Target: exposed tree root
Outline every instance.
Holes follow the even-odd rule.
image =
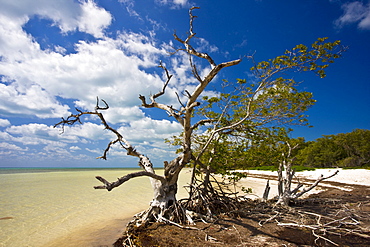
[[[369,217],[366,215],[355,214],[352,210],[345,210],[346,205],[341,205],[341,208],[335,211],[325,214],[316,213],[305,211],[292,207],[280,206],[265,204],[264,212],[257,208],[251,211],[251,214],[258,214],[258,217],[265,218],[258,223],[262,226],[269,222],[275,222],[278,226],[292,228],[306,229],[312,232],[312,234],[315,238],[315,245],[320,240],[335,246],[341,246],[334,241],[330,238],[334,236],[340,237],[352,235],[370,240],[370,229],[362,227],[361,221]],[[324,207],[327,203],[332,204],[333,200],[317,200],[313,203],[320,204]],[[300,204],[308,203],[312,203],[312,200],[300,200]]]
[[[210,227],[216,228],[219,217],[228,216],[234,218],[248,218],[257,220],[262,228],[266,225],[274,224],[282,229],[287,228],[301,230],[306,229],[306,233],[310,233],[312,237],[312,243],[319,246],[326,245],[340,246],[338,239],[351,236],[360,238],[370,240],[370,229],[364,227],[362,222],[368,219],[369,215],[356,209],[356,205],[343,204],[338,200],[322,199],[304,199],[295,201],[291,207],[279,205],[275,205],[276,200],[271,200],[266,202],[259,200],[243,200],[242,197],[231,197],[234,206],[233,210],[218,211],[218,214],[213,214],[211,219],[205,215],[189,210],[183,207],[187,205],[185,200],[173,207],[173,212],[177,211],[189,224],[189,221],[185,219],[190,216],[193,222],[200,221],[207,222],[208,227],[204,228],[195,227],[169,220],[167,218],[157,219],[157,222],[173,225],[182,229],[193,230],[204,232],[204,238],[210,243],[221,243],[218,237],[211,236],[205,230]],[[146,223],[139,227],[135,227],[135,218],[128,226],[125,238],[120,243],[114,246],[136,246],[140,240],[136,239],[142,229],[148,226]],[[310,211],[310,207],[318,209],[325,208],[330,205],[330,211],[324,210],[322,212]],[[202,204],[202,206],[196,207],[207,213],[207,208]],[[243,237],[236,234],[240,239],[241,246],[243,246]],[[212,200],[219,203],[220,197],[216,200]],[[362,203],[359,201],[358,209]],[[171,219],[175,220],[177,216]],[[234,229],[237,234],[239,232]],[[226,204],[226,201],[221,202]]]
[[[221,182],[210,176],[210,179],[195,179],[189,198],[183,199],[176,202],[160,217],[156,216],[149,209],[135,216],[133,220],[128,224],[125,235],[115,246],[136,246],[141,241],[138,239],[139,232],[153,222],[159,222],[172,225],[182,229],[193,230],[204,232],[205,239],[210,243],[220,243],[219,240],[206,233],[206,228],[201,228],[192,226],[197,222],[201,222],[213,227],[217,224],[218,220],[226,216],[234,218],[249,218],[257,221],[260,227],[264,227],[267,224],[274,224],[282,229],[287,228],[300,230],[305,229],[306,233],[310,232],[313,242],[317,245],[322,245],[326,243],[335,246],[340,246],[337,242],[339,238],[343,237],[354,236],[370,240],[370,229],[364,227],[362,222],[370,217],[369,215],[358,210],[363,202],[368,204],[368,201],[358,202],[358,207],[342,203],[341,199],[326,199],[314,198],[290,200],[290,206],[276,204],[276,199],[267,201],[247,199],[228,190],[229,186],[223,181]],[[241,245],[243,245],[242,237],[240,237]],[[317,208],[311,212],[310,208]],[[329,205],[330,211],[326,209]],[[316,212],[318,208],[320,212]]]

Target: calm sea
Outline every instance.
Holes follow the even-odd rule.
[[[92,187],[101,184],[94,177],[98,175],[110,181],[115,181],[117,178],[136,170],[130,169],[0,169],[0,247],[75,246],[82,246],[91,247],[104,245],[109,246],[120,236],[129,218],[135,214],[149,207],[149,203],[152,198],[152,191],[148,177],[135,178],[109,192],[105,190],[96,190]],[[186,197],[186,192],[182,187],[190,181],[190,170],[183,170],[179,180],[179,189],[178,198]],[[163,174],[163,170],[159,170],[157,174]]]

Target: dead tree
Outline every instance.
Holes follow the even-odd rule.
[[[322,175],[311,185],[308,187],[302,187],[305,185],[298,181],[297,186],[292,190],[292,185],[293,179],[295,175],[295,170],[291,168],[295,157],[291,157],[293,150],[298,147],[298,144],[293,147],[287,142],[285,143],[288,148],[287,153],[282,152],[282,159],[279,165],[278,174],[278,197],[277,204],[288,205],[290,200],[299,198],[300,197],[314,188],[322,181],[326,179],[330,178],[336,175],[340,171],[338,170],[329,176],[325,177]]]
[[[194,108],[200,105],[198,98],[219,72],[224,68],[236,65],[240,63],[241,59],[234,60],[217,64],[207,53],[199,52],[192,46],[191,41],[196,35],[193,31],[193,22],[196,17],[192,11],[198,7],[194,7],[189,10],[190,20],[190,27],[188,36],[184,40],[174,34],[175,40],[182,44],[183,48],[177,50],[173,53],[184,51],[188,54],[193,75],[199,83],[193,92],[186,91],[187,98],[185,102],[180,102],[181,107],[177,110],[172,106],[161,103],[157,101],[160,97],[166,93],[166,89],[171,80],[172,76],[163,63],[158,66],[165,71],[166,79],[163,87],[160,92],[150,96],[149,101],[144,95],[139,95],[143,108],[157,108],[166,111],[169,115],[173,117],[181,124],[183,133],[182,140],[182,152],[170,162],[164,161],[164,176],[157,175],[154,170],[150,158],[146,156],[132,146],[129,141],[124,138],[124,134],[120,133],[109,125],[101,112],[109,109],[107,102],[102,100],[104,107],[99,106],[99,98],[94,111],[83,111],[76,109],[79,113],[71,115],[54,126],[59,126],[72,125],[76,123],[81,123],[81,117],[85,115],[95,115],[99,117],[106,130],[110,131],[115,134],[116,138],[109,143],[100,159],[107,159],[107,154],[113,144],[119,144],[122,148],[126,150],[127,154],[138,158],[139,162],[138,165],[144,170],[123,176],[116,181],[110,182],[101,177],[95,177],[104,185],[96,186],[95,189],[105,189],[109,191],[118,186],[133,178],[141,176],[146,176],[150,178],[154,195],[148,210],[141,214],[136,223],[142,223],[150,220],[161,221],[168,221],[172,214],[170,208],[177,203],[176,197],[177,189],[177,183],[180,171],[189,163],[192,158],[192,136],[193,132],[199,125],[199,123],[192,123],[192,115]],[[211,68],[208,74],[203,78],[199,75],[198,70],[193,62],[193,58],[197,58],[206,60]]]

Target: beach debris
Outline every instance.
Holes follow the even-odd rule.
[[[14,219],[14,217],[1,217],[0,220],[5,220]]]

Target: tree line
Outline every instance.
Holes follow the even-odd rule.
[[[305,141],[304,137],[292,138],[288,138],[289,129],[273,127],[271,128],[263,128],[256,132],[251,139],[242,138],[241,135],[237,136],[220,138],[217,142],[214,142],[211,151],[204,158],[204,163],[207,159],[211,161],[210,165],[214,172],[222,174],[229,174],[231,170],[256,169],[262,169],[277,170],[288,151],[288,144],[291,150],[290,156],[292,161],[293,167],[297,170],[316,168],[370,168],[370,130],[364,129],[356,129],[349,133],[342,133],[335,135],[325,135],[313,141]]]
[[[324,135],[323,137],[316,140],[303,143],[302,147],[297,154],[297,163],[309,167],[314,167],[325,168],[329,167],[356,168],[370,168],[370,130],[362,129],[356,129],[349,133],[342,133],[335,135]]]

